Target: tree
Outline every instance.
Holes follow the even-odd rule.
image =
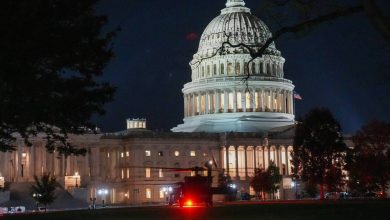
[[[282,177],[280,174],[279,168],[275,166],[275,165],[272,161],[267,169],[267,170],[257,168],[255,171],[255,175],[254,176],[251,180],[250,184],[259,197],[265,198],[264,193],[267,193],[272,194],[272,197],[275,198],[274,194],[279,189],[279,185],[282,179]]]
[[[279,185],[282,179],[282,177],[280,174],[279,168],[276,166],[274,162],[271,162],[268,168],[267,169],[268,176],[269,186],[268,192],[272,194],[273,196],[274,199],[275,197],[275,191],[276,193],[279,188]]]
[[[379,192],[383,196],[389,187],[390,175],[390,123],[378,121],[373,121],[363,126],[352,138],[355,147],[348,152],[346,169],[347,168],[349,176],[348,184],[352,191],[362,195],[368,193]]]
[[[270,187],[269,186],[268,175],[269,175],[264,169],[256,168],[255,171],[254,177],[251,179],[250,184],[251,186],[259,197],[261,198],[265,198],[264,193],[268,191]]]
[[[96,15],[95,6],[98,0],[39,0],[35,1],[25,0],[3,0],[0,6],[0,25],[5,31],[0,37],[0,152],[15,151],[15,141],[17,137],[23,139],[27,146],[31,146],[30,139],[40,133],[45,133],[46,145],[49,152],[56,150],[62,155],[81,154],[87,153],[84,149],[80,149],[68,142],[68,134],[81,134],[91,131],[96,128],[90,121],[91,116],[104,113],[103,105],[112,99],[115,89],[110,84],[99,79],[103,72],[104,68],[113,57],[113,53],[110,44],[117,30],[103,32],[102,28],[107,22],[107,16]]]
[[[53,203],[56,197],[54,192],[58,185],[58,184],[55,177],[49,173],[44,173],[40,178],[36,176],[34,176],[35,183],[32,187],[33,195],[34,200],[38,203],[36,204],[43,204],[47,209],[47,205]]]
[[[293,170],[294,174],[305,182],[309,182],[320,185],[320,198],[324,199],[324,186],[326,185],[330,190],[339,187],[342,182],[338,181],[332,182],[336,179],[341,179],[342,170],[345,162],[345,156],[347,148],[343,141],[340,125],[329,110],[325,108],[315,108],[305,115],[303,119],[299,120],[295,130],[294,145],[292,156],[292,162],[294,166]]]

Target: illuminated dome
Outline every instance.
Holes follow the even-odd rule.
[[[184,123],[171,130],[177,132],[259,132],[293,124],[294,120],[293,94],[294,86],[290,80],[284,79],[284,73],[283,68],[285,61],[273,43],[267,48],[263,56],[252,61],[249,50],[244,47],[231,47],[227,45],[222,47],[223,43],[227,41],[233,45],[244,44],[256,52],[272,35],[267,26],[258,18],[250,13],[250,9],[246,7],[244,0],[228,0],[220,15],[211,21],[202,34],[198,50],[190,64],[192,72],[191,76],[192,81],[184,85],[183,91],[184,97]],[[243,78],[250,73],[247,83],[243,83]]]
[[[245,7],[245,3],[242,1],[237,1],[235,2],[229,2],[226,4],[228,7],[222,10],[221,15],[213,19],[206,28],[202,35],[200,42],[198,53],[193,57],[197,59],[208,56],[216,52],[217,49],[221,47],[222,43],[227,41],[229,39],[232,44],[243,43],[250,46],[254,49],[257,49],[265,43],[268,38],[272,36],[267,26],[257,17],[251,14],[250,9]],[[280,52],[276,50],[273,43],[265,53],[280,55]]]

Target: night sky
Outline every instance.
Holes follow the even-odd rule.
[[[106,106],[107,114],[93,119],[104,132],[125,130],[125,118],[146,118],[150,129],[167,131],[183,121],[183,100],[181,90],[184,84],[190,81],[191,72],[188,64],[197,50],[200,36],[209,22],[218,15],[225,4],[226,0],[102,0],[97,8],[99,13],[108,15],[110,21],[106,28],[111,29],[119,25],[122,29],[114,40],[113,45],[116,56],[106,69],[104,79],[110,82],[118,88],[114,101]],[[320,106],[328,107],[340,122],[345,133],[352,133],[369,120],[376,119],[390,121],[390,98],[390,45],[383,40],[363,14],[359,14],[320,26],[304,36],[298,37],[288,34],[275,43],[286,60],[285,71],[285,78],[292,80],[303,100],[296,102],[296,115],[302,115],[312,108]],[[247,5],[258,17],[262,18],[261,14],[256,13],[260,7],[259,0],[246,0]],[[386,3],[381,7],[389,7]]]

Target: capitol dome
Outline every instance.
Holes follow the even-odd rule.
[[[251,14],[250,8],[245,7],[245,0],[227,0],[226,7],[221,10],[221,14],[212,20],[205,29],[200,40],[198,51],[194,55],[190,64],[192,72],[191,77],[192,81],[184,85],[183,91],[184,97],[184,123],[171,130],[177,132],[264,132],[275,128],[294,124],[294,103],[293,94],[294,86],[290,80],[284,78],[284,72],[283,68],[285,61],[273,42],[266,50],[262,57],[252,58],[251,53],[258,51],[272,35],[268,27],[258,18]],[[243,80],[247,75],[251,76],[243,84]]]

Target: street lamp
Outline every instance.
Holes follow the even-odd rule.
[[[0,174],[0,189],[3,189],[4,188],[4,184],[5,180],[1,173]]]
[[[108,190],[106,189],[99,189],[98,192],[98,196],[99,194],[102,198],[102,206],[105,207],[105,201],[106,197],[108,194]]]
[[[80,177],[79,172],[75,172],[74,179],[75,177],[76,184],[75,182],[75,187],[78,188],[78,179],[80,179]]]

